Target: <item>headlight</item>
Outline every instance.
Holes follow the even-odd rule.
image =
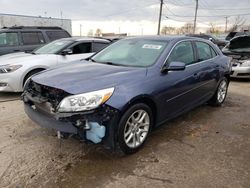
[[[114,91],[114,88],[109,88],[107,89],[99,90],[97,91],[80,94],[67,97],[63,99],[59,105],[58,110],[58,112],[77,112],[82,111],[91,110],[96,108],[107,101],[112,95]]]
[[[4,66],[0,66],[0,73],[8,73],[13,72],[22,67],[22,65],[2,65]]]
[[[250,67],[250,60],[242,60],[238,62],[241,63],[241,67]]]

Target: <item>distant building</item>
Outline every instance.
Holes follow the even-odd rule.
[[[71,35],[72,33],[72,24],[70,19],[50,18],[52,17],[30,16],[22,15],[6,14],[0,13],[0,28],[4,27],[19,26],[57,26],[62,28],[69,32]]]

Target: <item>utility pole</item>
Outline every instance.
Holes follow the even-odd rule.
[[[60,10],[61,20],[61,26],[63,26],[63,14],[62,10]]]
[[[225,34],[227,32],[228,20],[229,16],[226,16],[225,19],[226,19],[225,28]]]
[[[160,35],[161,21],[162,14],[163,0],[159,0],[161,1],[160,4],[160,8],[159,17],[158,26],[158,30],[157,35]]]
[[[80,24],[80,36],[82,36],[82,24]]]
[[[196,4],[195,13],[194,23],[193,34],[195,34],[196,28],[197,15],[198,7],[198,0],[196,0]]]

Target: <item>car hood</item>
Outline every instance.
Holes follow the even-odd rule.
[[[141,68],[118,66],[111,65],[89,62],[84,60],[79,62],[70,64],[45,71],[31,78],[33,81],[39,84],[59,89],[63,90],[68,93],[73,94],[78,94],[86,92],[118,86],[118,85],[130,82],[135,82],[140,79],[144,79],[146,75],[147,69],[145,68]]]
[[[246,54],[250,55],[250,36],[248,35],[243,35],[245,36],[241,36],[233,38],[227,46],[223,49],[223,53],[230,54],[230,53],[239,54]]]
[[[0,66],[3,65],[7,65],[5,64],[11,65],[23,63],[33,62],[35,61],[44,59],[45,57],[52,56],[56,56],[53,54],[38,54],[36,55],[28,53],[20,52],[22,53],[16,53],[0,56]]]

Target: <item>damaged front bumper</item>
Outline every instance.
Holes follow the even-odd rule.
[[[77,135],[79,136],[81,140],[88,141],[95,143],[102,143],[109,148],[114,149],[115,147],[115,134],[119,118],[119,111],[107,105],[103,105],[95,110],[85,112],[71,113],[63,113],[55,112],[52,104],[47,100],[41,97],[33,96],[27,92],[25,92],[22,97],[24,102],[24,106],[25,112],[31,120],[37,124],[42,127],[49,128],[53,129],[62,133],[67,133]]]

